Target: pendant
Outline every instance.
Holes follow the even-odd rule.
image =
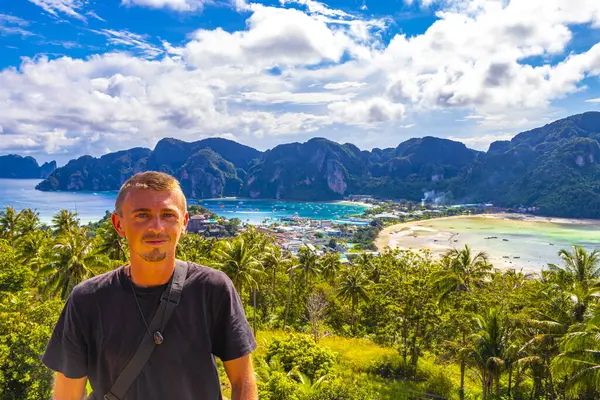
[[[160,331],[156,331],[155,333],[154,331],[153,337],[155,344],[159,345],[163,343],[164,341],[164,339]]]

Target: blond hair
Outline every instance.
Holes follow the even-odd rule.
[[[131,177],[122,185],[115,201],[115,213],[121,216],[121,208],[128,192],[137,189],[148,189],[156,191],[175,191],[181,193],[184,203],[184,208],[183,212],[186,212],[187,208],[186,200],[178,180],[169,174],[153,171],[146,171],[148,172],[139,173]]]

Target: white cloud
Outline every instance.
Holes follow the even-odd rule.
[[[241,93],[239,97],[236,98],[237,101],[248,101],[262,103],[280,104],[281,103],[310,104],[314,104],[329,103],[339,101],[346,101],[350,100],[356,96],[356,93],[341,94],[337,94],[318,92],[305,92],[293,93],[285,91],[274,93],[250,92]]]
[[[331,30],[326,23],[313,18],[298,10],[256,6],[254,12],[247,21],[248,30],[230,33],[219,28],[215,30],[202,29],[195,32],[192,41],[185,46],[185,59],[191,66],[203,68],[224,65],[251,66],[262,68],[278,65],[287,66],[294,65],[298,66],[316,64],[327,61],[338,63],[346,51],[357,53],[361,46],[356,43],[343,31]]]
[[[593,103],[600,103],[600,98],[596,98],[592,99],[586,100],[586,102]]]
[[[122,4],[129,6],[135,5],[144,7],[155,8],[168,8],[176,11],[183,12],[195,11],[199,10],[203,8],[205,4],[210,3],[210,0],[122,0]]]
[[[86,3],[82,0],[28,0],[32,3],[42,8],[47,12],[58,18],[59,14],[64,14],[70,17],[75,18],[81,20],[85,22],[86,18],[77,11],[81,9]]]
[[[104,29],[99,31],[93,30],[91,31],[104,36],[107,37],[107,41],[114,46],[123,46],[132,48],[136,50],[147,58],[154,58],[162,54],[165,51],[153,45],[147,40],[148,36],[146,35],[142,35],[130,32],[126,30],[117,31],[109,29]]]
[[[464,118],[466,119],[485,119],[485,116],[481,115],[469,115]]]
[[[504,133],[496,135],[490,134],[470,138],[454,137],[448,137],[448,139],[464,143],[468,147],[477,150],[483,151],[487,151],[491,143],[495,141],[502,141],[511,140],[515,135],[511,133],[511,134]]]
[[[303,113],[283,113],[278,115],[268,112],[250,111],[241,113],[235,120],[240,125],[241,131],[246,135],[251,134],[258,138],[262,138],[268,135],[294,135],[300,132],[304,132],[308,133],[317,131],[321,127],[332,124],[330,117]]]
[[[281,135],[333,134],[340,132],[373,145],[378,131],[388,144],[418,130],[411,124],[399,125],[406,115],[426,130],[429,113],[448,112],[448,122],[460,118],[470,122],[445,135],[462,136],[465,128],[475,137],[458,139],[480,149],[499,137],[538,125],[553,100],[584,89],[583,80],[600,75],[600,44],[578,53],[569,53],[574,24],[600,24],[600,2],[593,0],[436,0],[437,20],[422,34],[410,36],[398,34],[387,44],[380,38],[390,23],[330,8],[315,0],[281,0],[287,8],[273,7],[237,0],[229,2],[248,16],[245,28],[237,31],[199,29],[184,43],[176,44],[123,30],[108,29],[92,31],[105,37],[108,43],[128,53],[98,54],[85,59],[60,58],[52,60],[42,57],[26,59],[20,67],[0,70],[0,115],[5,137],[11,138],[11,146],[57,151],[61,147],[77,154],[138,146],[151,146],[166,135],[192,141],[208,135],[229,135],[249,144],[266,146],[282,140]],[[199,10],[206,1],[129,0],[125,4],[188,11]],[[55,14],[84,13],[82,0],[30,0]],[[12,27],[26,29],[26,22],[0,17],[0,28],[9,21]],[[529,65],[533,56],[538,64]]]
[[[90,16],[98,20],[104,22],[108,22],[103,18],[101,17],[93,11],[90,11],[86,12],[86,15]]]
[[[4,14],[0,14],[0,35],[3,36],[16,34],[25,37],[36,35],[34,33],[24,29],[30,24],[29,21],[23,19],[15,16]]]
[[[286,4],[294,3],[306,6],[310,14],[315,14],[333,17],[351,17],[349,14],[341,10],[331,9],[323,3],[317,1],[311,0],[280,0],[280,4],[284,5]]]
[[[527,57],[552,55],[557,56],[564,52],[573,35],[568,25],[588,22],[597,24],[600,19],[600,1],[582,0],[573,8],[567,0],[514,0],[509,2],[489,0],[445,1],[446,10],[436,13],[439,18],[424,34],[412,37],[396,35],[379,60],[388,83],[388,94],[398,100],[414,102],[424,109],[465,107],[480,110],[502,110],[508,108],[545,106],[553,99],[578,90],[578,84],[584,77],[598,74],[597,48],[592,48],[588,52],[571,56],[556,66],[542,65],[534,67],[523,62]]]
[[[394,104],[384,98],[374,98],[365,101],[345,102],[339,102],[333,103],[328,106],[333,120],[339,123],[352,124],[367,124],[391,121],[394,120],[400,120],[404,118],[405,107],[401,104]]]
[[[324,89],[331,90],[338,90],[352,88],[358,88],[366,85],[366,83],[362,82],[337,82],[335,83],[329,83],[323,86]]]

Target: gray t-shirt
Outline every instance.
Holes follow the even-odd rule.
[[[181,400],[222,399],[215,357],[228,361],[251,353],[256,347],[256,343],[244,313],[240,299],[229,278],[220,271],[190,263],[180,302],[174,311],[163,332],[165,342],[157,347],[123,400],[174,399]],[[148,334],[134,299],[129,279],[122,268],[113,271],[94,277],[76,286],[67,301],[42,358],[44,364],[70,378],[88,377],[96,398],[101,399],[138,348],[143,335]],[[148,325],[158,307],[165,286],[147,288],[135,287],[139,302]]]

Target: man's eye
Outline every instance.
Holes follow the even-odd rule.
[[[145,218],[149,215],[146,213],[138,213],[136,216],[136,218]]]
[[[165,216],[163,217],[172,218],[177,216],[173,213],[167,213],[163,214]]]

